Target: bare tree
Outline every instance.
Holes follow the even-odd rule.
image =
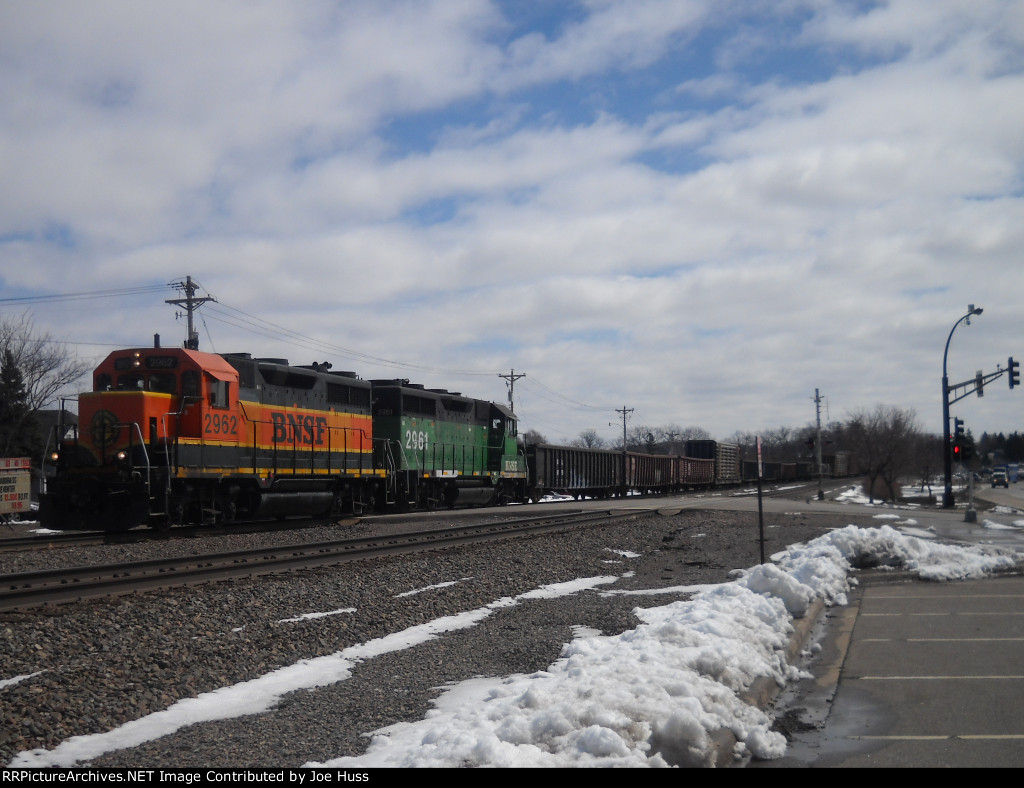
[[[918,448],[921,431],[917,424],[916,415],[913,409],[900,409],[895,407],[887,409],[888,417],[885,421],[884,442],[887,458],[882,470],[882,479],[895,501],[899,488],[899,478],[913,471],[916,452]]]
[[[588,448],[604,448],[607,442],[601,437],[600,437],[595,429],[591,428],[580,432],[578,437],[571,442],[573,446]]]
[[[920,489],[923,493],[927,484],[929,496],[932,494],[931,480],[936,474],[941,473],[943,466],[943,439],[939,436],[923,434],[919,437],[916,453],[916,466],[920,475]]]
[[[659,427],[653,427],[646,425],[639,425],[630,427],[627,442],[628,450],[657,454],[683,454],[683,447],[686,440],[710,439],[710,434],[705,429],[695,426],[680,427],[677,423]],[[621,448],[621,441],[615,444],[616,448]]]
[[[912,471],[915,453],[919,444],[920,430],[917,425],[915,411],[879,405],[872,410],[855,412],[850,418],[846,427],[846,436],[856,468],[867,477],[869,501],[874,502],[877,481],[881,480],[893,498],[897,495],[899,477]]]
[[[38,333],[29,314],[25,313],[18,318],[0,318],[0,357],[10,362],[19,373],[25,393],[26,414],[29,415],[52,404],[59,393],[90,370],[90,365],[69,354],[64,344],[54,340],[49,333]],[[14,434],[25,424],[23,418],[20,423],[12,426]],[[0,446],[0,453],[6,454],[10,445]]]

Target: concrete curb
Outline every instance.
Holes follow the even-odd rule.
[[[815,625],[824,613],[826,606],[823,600],[819,599],[812,602],[804,616],[792,620],[793,628],[785,654],[786,663],[791,664],[803,648]],[[782,689],[774,678],[761,676],[748,689],[738,696],[749,705],[764,709],[778,696]],[[718,768],[735,766],[737,761],[733,753],[738,741],[732,731],[723,729],[715,732],[711,736],[714,754],[712,765]]]

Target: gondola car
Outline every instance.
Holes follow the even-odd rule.
[[[683,456],[673,457],[675,464],[675,477],[678,489],[683,490],[706,489],[715,486],[715,467],[716,463],[714,459],[705,459]]]
[[[742,481],[740,447],[736,444],[719,442],[708,439],[692,439],[686,441],[684,445],[684,454],[689,457],[714,460],[715,466],[714,476],[716,485],[723,486],[729,486],[738,484]]]
[[[526,447],[526,462],[528,470],[528,497],[535,501],[547,494],[556,493],[581,498],[604,499],[623,495],[631,492],[660,494],[689,489],[703,489],[715,485],[715,460],[672,455],[655,455],[617,450],[537,444]]]
[[[532,502],[539,500],[546,494],[557,493],[576,497],[607,498],[620,492],[623,481],[623,452],[604,449],[558,446],[546,444],[533,444],[526,447],[526,463],[528,471],[527,495]]]

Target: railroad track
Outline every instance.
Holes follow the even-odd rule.
[[[113,532],[92,531],[72,532],[57,532],[24,536],[0,536],[0,553],[60,547],[111,544],[130,544],[149,541],[164,541],[230,534],[250,534],[301,529],[314,526],[324,521],[313,518],[295,518],[283,521],[236,521],[229,525],[219,524],[212,525],[180,526],[167,531],[159,531],[145,528]],[[336,525],[357,520],[345,521],[333,521]]]
[[[653,511],[575,512],[433,530],[214,553],[208,555],[159,559],[56,570],[46,570],[0,575],[0,612],[73,602],[91,598],[133,593],[333,565],[355,560],[428,550],[590,525],[605,525],[657,516]]]

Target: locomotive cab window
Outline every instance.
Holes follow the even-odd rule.
[[[117,383],[117,391],[140,391],[144,390],[144,376],[140,374],[135,373],[131,374],[123,374],[118,376]]]
[[[209,403],[213,408],[226,409],[229,407],[229,381],[215,380],[210,380],[209,391]]]
[[[197,372],[193,370],[186,370],[182,375],[182,396],[196,398],[199,396],[199,377]]]
[[[156,393],[175,394],[177,389],[177,383],[175,373],[150,373],[148,381],[148,390]]]

